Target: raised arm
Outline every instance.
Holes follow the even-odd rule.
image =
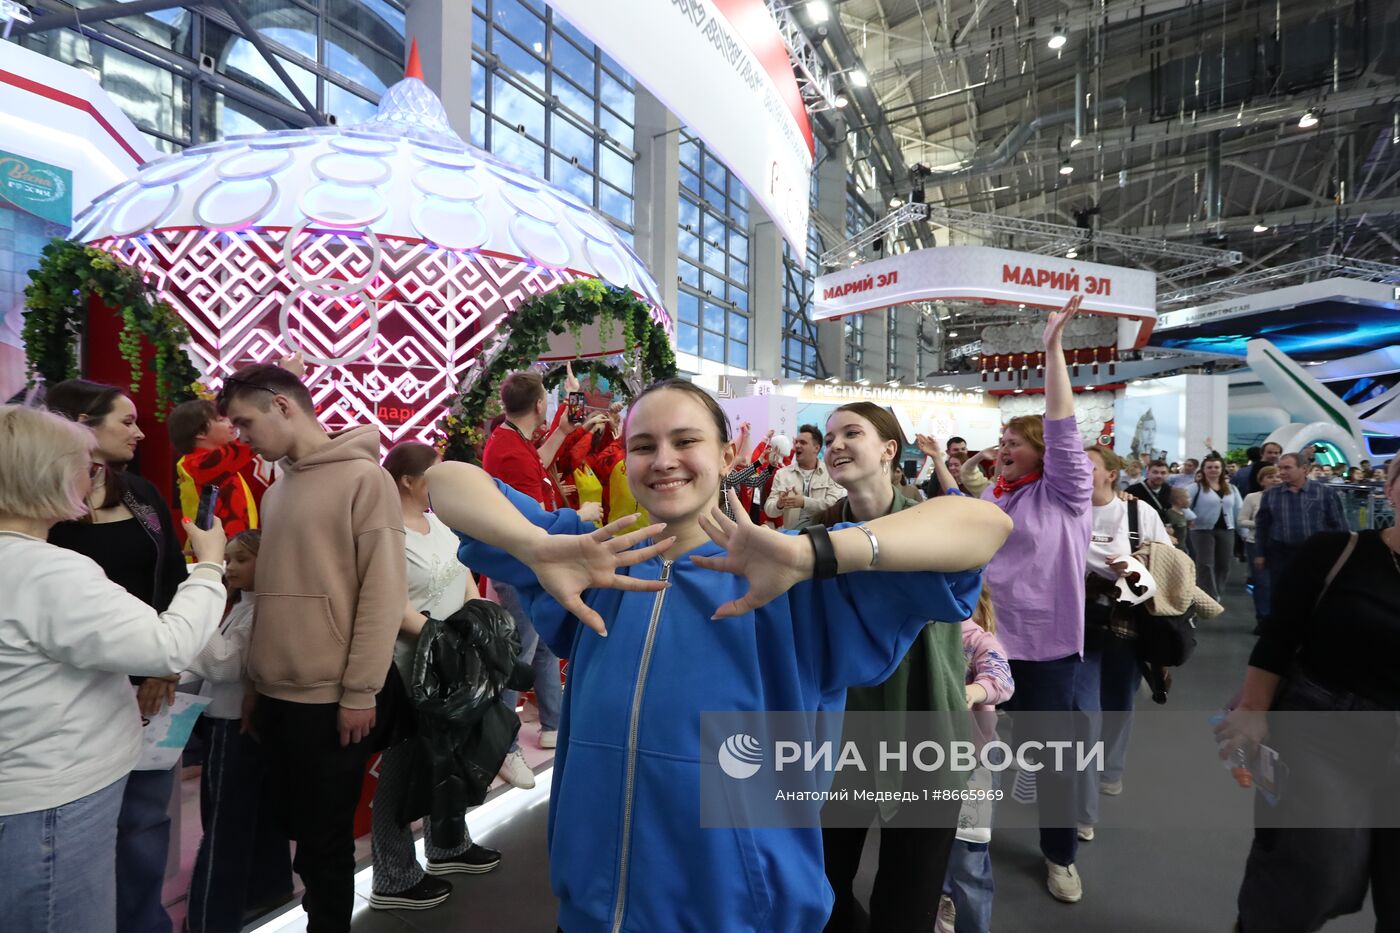
[[[830,531],[839,573],[864,571],[901,572],[931,571],[948,573],[975,569],[987,564],[1012,531],[1012,520],[995,505],[966,497],[940,497],[865,523],[880,545],[878,565],[872,567],[873,549],[870,537],[856,526]],[[728,491],[737,519],[729,519],[718,508],[700,520],[708,535],[727,552],[721,556],[692,558],[697,565],[746,577],[751,587],[745,595],[720,607],[715,617],[739,615],[760,607],[813,575],[814,561],[811,541],[753,524],[739,506],[736,493]],[[957,535],[932,533],[940,528],[957,529]]]
[[[427,471],[430,496],[436,515],[451,528],[485,544],[504,551],[534,571],[539,583],[564,609],[601,634],[607,634],[602,618],[581,599],[587,589],[600,587],[645,591],[661,590],[667,584],[658,580],[645,580],[620,574],[618,570],[660,555],[675,542],[671,536],[644,547],[631,549],[665,528],[661,523],[618,537],[612,536],[633,524],[637,515],[626,516],[589,534],[553,534],[529,520],[482,469],[469,464],[451,462],[437,464]],[[538,505],[521,503],[538,511]]]
[[[1049,316],[1044,333],[1044,342],[1046,358],[1045,392],[1046,396],[1046,420],[1058,420],[1074,415],[1073,391],[1062,343],[1063,332],[1067,323],[1078,311],[1082,297],[1076,294],[1061,310],[1054,312]]]

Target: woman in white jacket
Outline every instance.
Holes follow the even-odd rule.
[[[115,839],[123,786],[140,750],[142,722],[127,675],[167,676],[187,668],[219,622],[225,596],[222,578],[224,539],[219,522],[206,532],[184,525],[198,561],[163,615],[129,594],[88,557],[46,543],[52,525],[82,515],[91,483],[94,434],[86,428],[45,412],[17,406],[0,406],[0,591],[6,595],[0,606],[0,878],[0,914],[7,928],[42,933],[113,930],[116,912]]]

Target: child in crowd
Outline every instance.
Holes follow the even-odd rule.
[[[179,457],[176,468],[181,514],[193,520],[197,510],[200,493],[209,484],[220,488],[215,510],[228,536],[259,527],[258,512],[264,492],[276,477],[274,466],[256,455],[246,443],[242,442],[228,418],[220,415],[214,403],[203,399],[195,399],[176,406],[166,420],[171,443]],[[305,365],[299,353],[279,361],[278,365],[300,378],[305,373]]]
[[[551,792],[549,841],[551,885],[560,902],[558,926],[569,933],[623,929],[795,933],[820,929],[831,909],[832,893],[824,878],[820,827],[702,829],[700,808],[701,710],[843,710],[848,686],[884,682],[931,618],[967,618],[975,604],[982,566],[1005,540],[1011,521],[984,502],[945,496],[855,527],[844,523],[799,537],[754,525],[742,510],[731,520],[718,509],[720,482],[738,453],[724,413],[710,395],[686,381],[670,380],[652,386],[635,400],[623,429],[630,490],[657,524],[615,539],[624,521],[594,531],[569,510],[550,512],[469,464],[444,462],[427,472],[436,514],[463,538],[462,561],[517,588],[540,634],[571,665]]]
[[[995,887],[989,850],[992,801],[979,801],[976,805],[964,804],[943,887],[936,933],[988,933]],[[996,621],[989,588],[984,585],[973,616],[962,623],[963,652],[967,662],[966,685],[967,702],[973,717],[973,740],[979,750],[996,737],[996,706],[1011,698],[1014,684],[1004,649],[995,635]],[[990,773],[974,774],[974,785],[981,778],[990,779]]]
[[[1170,505],[1163,516],[1179,550],[1187,551],[1187,533],[1196,516],[1190,508],[1191,490],[1187,487],[1172,487]]]
[[[250,529],[233,536],[226,549],[226,585],[234,600],[217,630],[185,675],[203,679],[200,695],[211,699],[201,724],[208,752],[201,776],[201,819],[203,834],[191,878],[187,927],[191,933],[235,933],[243,928],[246,908],[265,910],[292,897],[289,839],[277,830],[263,801],[265,780],[261,746],[242,729],[245,660],[254,620],[254,574],[262,533]]]

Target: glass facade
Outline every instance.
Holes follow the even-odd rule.
[[[90,73],[158,149],[167,153],[234,135],[312,125],[299,96],[344,126],[372,116],[380,96],[404,72],[407,0],[239,0],[239,6],[287,76],[283,79],[220,5],[174,8],[22,36],[21,44]],[[834,153],[817,139],[817,165],[832,157],[847,159],[845,218],[833,217],[826,241],[811,226],[803,256],[783,243],[780,268],[771,268],[777,253],[755,254],[751,231],[767,218],[752,211],[748,193],[729,169],[697,138],[682,130],[665,144],[678,146],[678,186],[656,194],[679,207],[675,261],[662,249],[664,267],[651,270],[658,280],[677,279],[675,346],[683,353],[731,368],[809,379],[827,373],[876,378],[882,358],[909,360],[916,350],[898,343],[895,311],[887,312],[888,342],[867,347],[861,316],[843,322],[845,359],[820,360],[810,309],[822,251],[843,228],[847,236],[869,225],[876,215],[859,195],[869,160],[841,155],[859,150],[857,135]],[[629,243],[635,237],[638,181],[637,87],[626,71],[542,0],[471,0],[471,142],[577,196],[609,219]],[[755,359],[751,332],[761,325],[781,330],[775,358]],[[779,285],[780,308],[752,308],[755,282]],[[72,0],[78,10],[101,8],[112,0]],[[811,208],[819,209],[818,172],[811,179]]]
[[[607,216],[630,243],[634,227],[635,162],[635,86],[632,78],[566,21],[543,4],[524,0],[473,0],[472,142],[511,163],[566,189]]]
[[[783,327],[782,376],[794,378],[815,378],[818,374],[817,332],[809,316],[814,290],[814,282],[820,270],[821,239],[812,228],[809,232],[805,259],[801,262],[794,260],[790,247],[785,242],[783,250]]]
[[[227,14],[212,6],[207,12],[178,8],[95,23],[90,34],[67,29],[28,34],[21,40],[25,46],[90,73],[159,150],[168,152],[234,135],[310,124],[292,92]],[[380,93],[402,75],[405,52],[403,3],[398,0],[242,0],[240,8],[297,87],[316,108],[343,123],[356,122],[373,113]],[[203,55],[219,82],[197,81]],[[78,0],[78,9],[106,6],[109,0]],[[219,88],[225,84],[234,86],[231,93]]]
[[[677,349],[712,361],[743,369],[749,367],[749,279],[750,253],[748,193],[738,179],[697,139],[682,131],[680,142],[679,187]]]

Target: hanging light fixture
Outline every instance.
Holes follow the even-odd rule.
[[[1310,108],[1301,116],[1298,122],[1299,128],[1308,129],[1316,126],[1319,121],[1318,112],[1316,108]]]
[[[1053,29],[1052,34],[1047,43],[1049,49],[1058,51],[1063,48],[1067,42],[1067,37],[1063,26],[1057,24]]]
[[[805,6],[806,13],[811,22],[815,24],[819,24],[827,22],[830,16],[830,8],[828,4],[825,0],[808,0]]]
[[[1264,223],[1262,216],[1253,227],[1253,232],[1257,234],[1267,233],[1271,228]]]
[[[1068,176],[1074,172],[1074,168],[1068,156],[1065,158],[1059,168],[1059,175]]]
[[[854,68],[848,75],[849,81],[852,86],[858,88],[863,88],[868,87],[869,79],[867,72],[862,68]]]

